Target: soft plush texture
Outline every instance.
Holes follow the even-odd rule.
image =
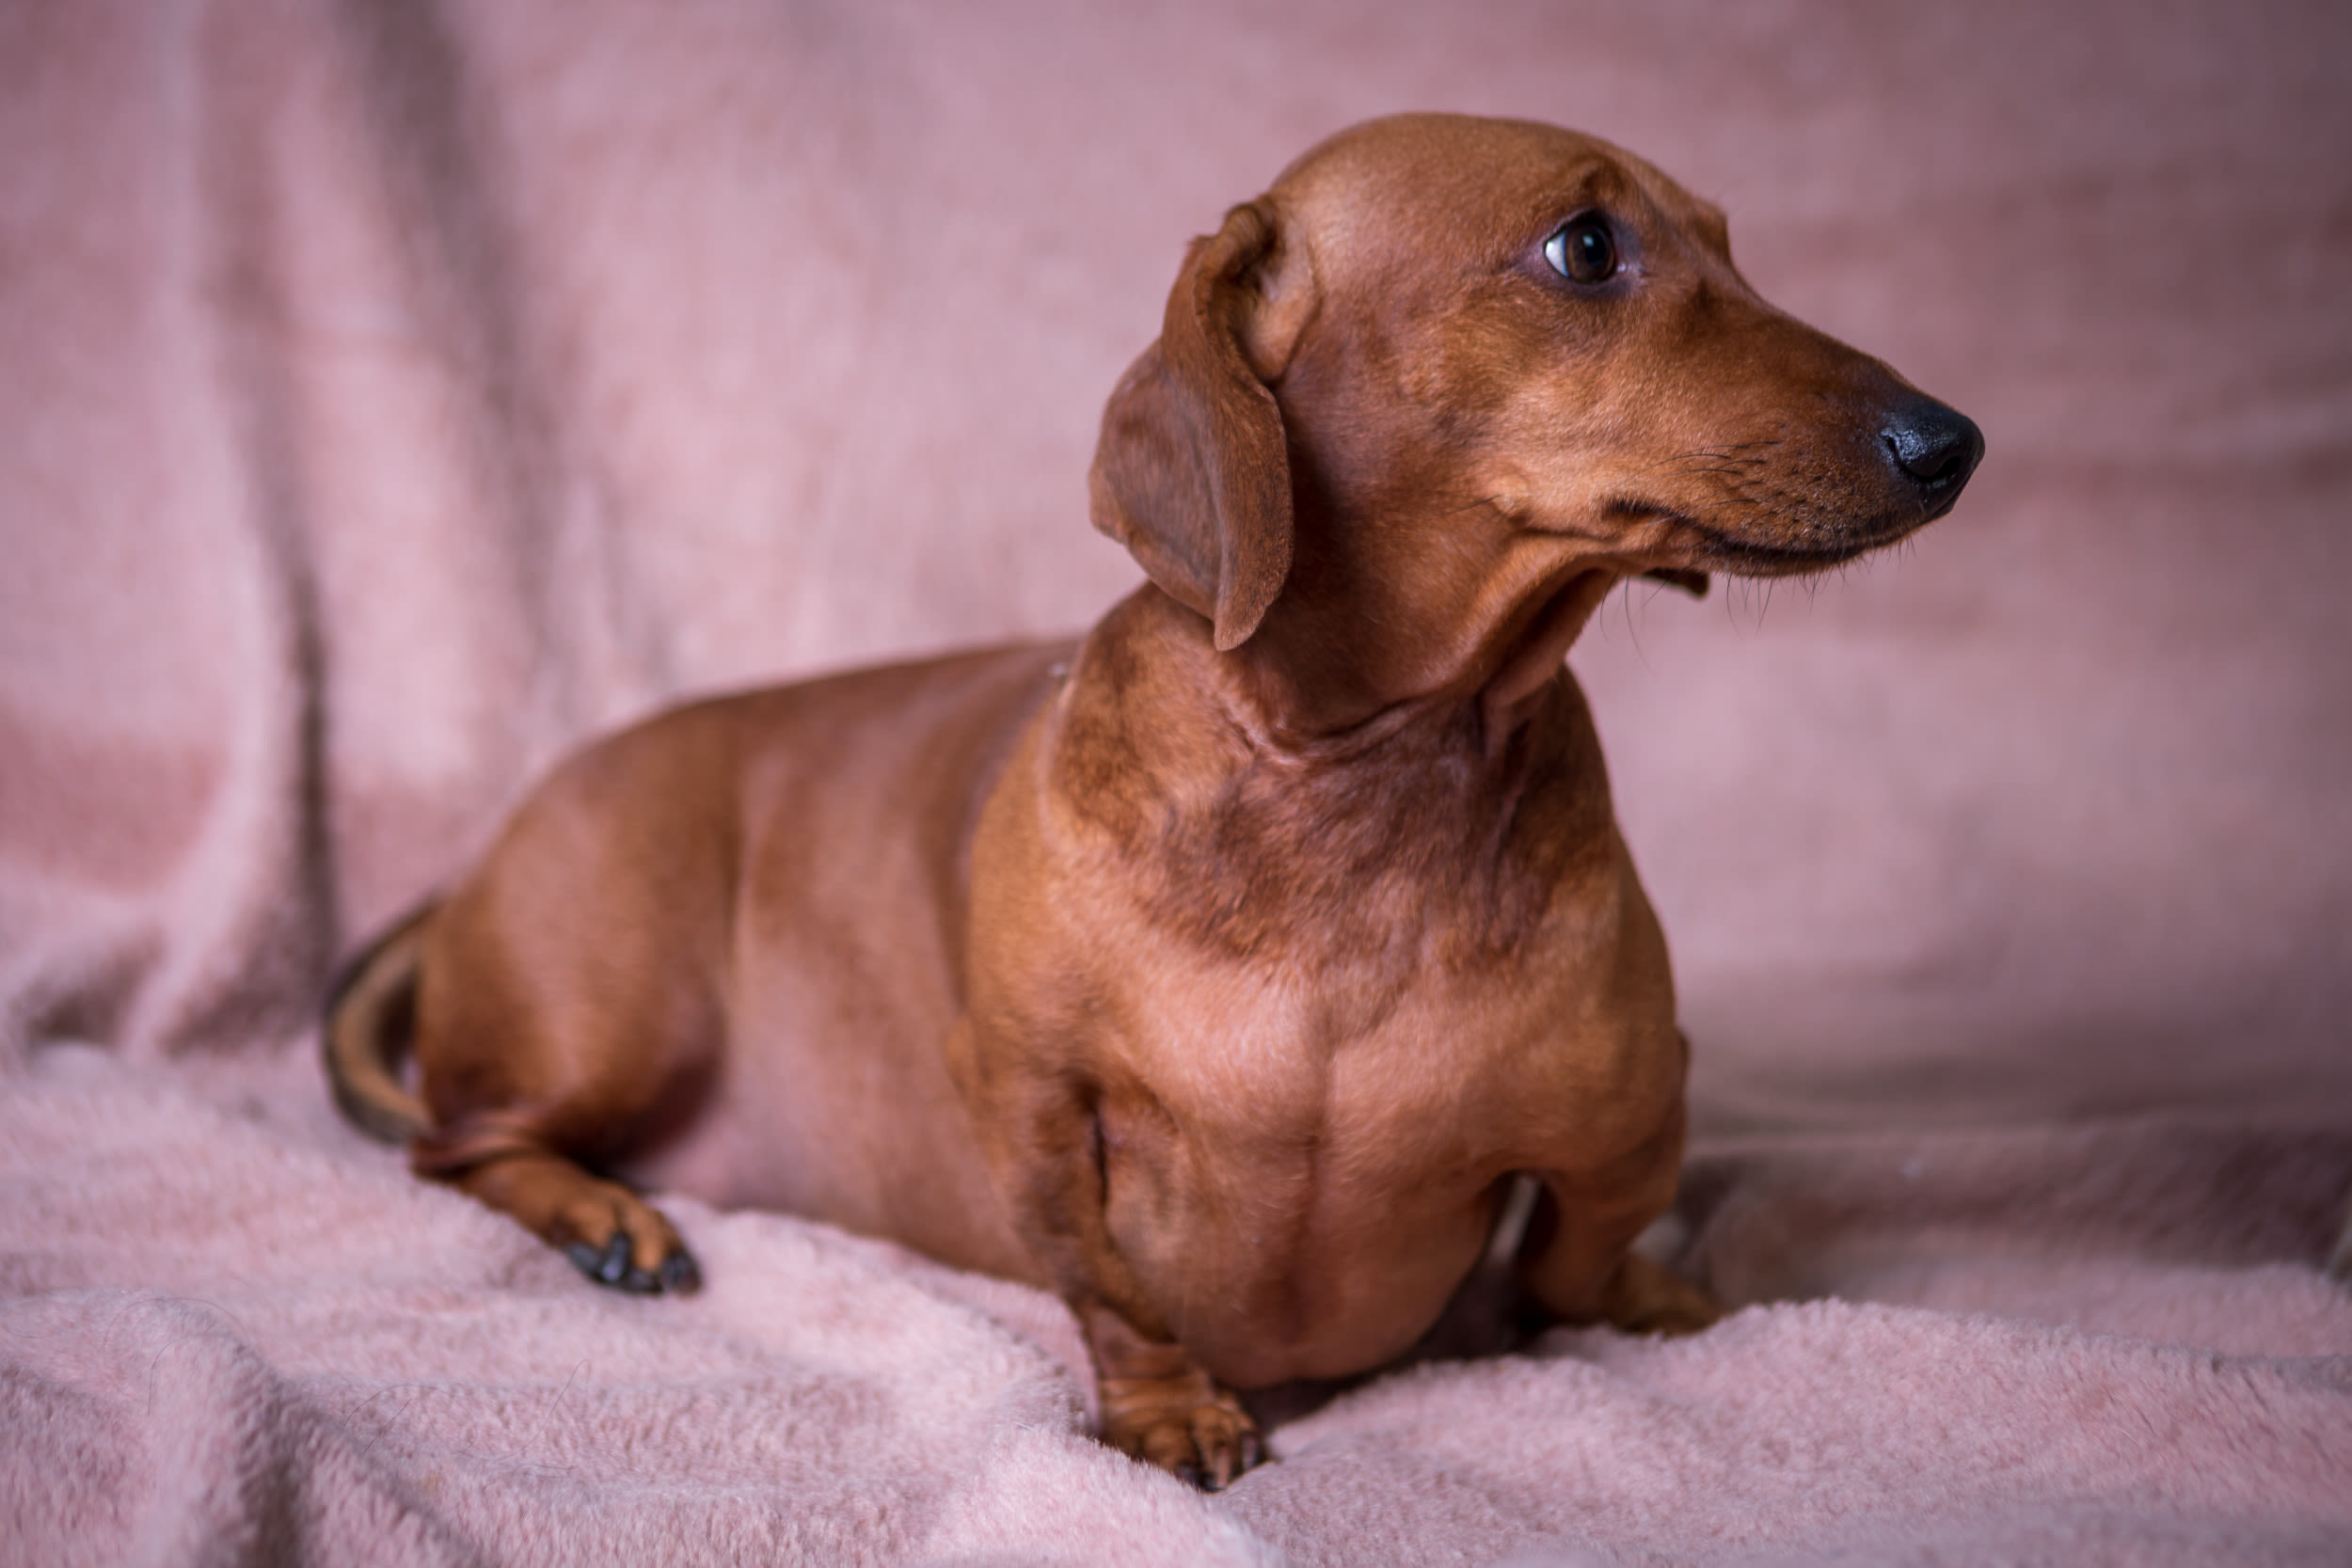
[[[2335,6],[1867,8],[1807,0],[1706,7],[1192,5],[183,3],[0,7],[0,1560],[37,1562],[2338,1562],[2352,1555],[2352,1302],[2318,1270],[2352,1194],[2352,680],[2340,608],[2352,568],[2352,103],[2339,90],[2352,24]],[[1675,946],[1695,1059],[1693,1161],[1670,1249],[1741,1310],[1678,1344],[1562,1331],[1516,1354],[1433,1362],[1284,1410],[1272,1465],[1207,1498],[1089,1442],[1075,1330],[1053,1300],[791,1219],[673,1206],[710,1280],[693,1301],[620,1298],[334,1119],[312,1061],[312,1008],[334,957],[458,866],[542,766],[584,736],[686,693],[1086,622],[1135,578],[1085,523],[1084,471],[1103,396],[1152,333],[1182,245],[1329,129],[1408,106],[1522,114],[1610,135],[1726,206],[1745,271],[1773,301],[1875,353],[1981,422],[1991,453],[1958,514],[1898,555],[1818,584],[1724,585],[1704,605],[1638,586],[1611,604],[1572,657],[1598,713],[1627,830]]]

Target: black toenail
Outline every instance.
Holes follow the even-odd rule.
[[[579,1270],[592,1281],[602,1283],[601,1273],[604,1256],[599,1249],[582,1241],[565,1244],[562,1249],[564,1255]]]
[[[630,1242],[626,1233],[616,1233],[605,1248],[597,1268],[596,1276],[600,1282],[609,1286],[622,1283],[629,1269]]]
[[[671,1291],[683,1294],[695,1292],[701,1288],[702,1278],[698,1264],[691,1255],[681,1250],[670,1255],[660,1265],[660,1283]]]

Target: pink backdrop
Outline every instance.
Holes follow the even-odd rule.
[[[1915,1074],[1944,1109],[2294,1099],[2352,1081],[2340,1019],[2352,995],[2352,668],[2339,626],[2352,565],[2351,101],[2338,89],[2352,34],[2339,8],[1963,8],[1901,15],[1860,6],[1479,7],[1422,19],[1410,8],[792,6],[292,7],[9,8],[1,25],[0,336],[0,958],[18,1036],[59,1028],[147,1044],[296,1028],[327,952],[437,879],[538,765],[580,736],[682,692],[1086,622],[1135,575],[1085,524],[1082,482],[1101,399],[1152,330],[1181,245],[1322,133],[1367,114],[1422,104],[1545,117],[1618,138],[1728,207],[1742,264],[1769,298],[1881,355],[1980,420],[1992,454],[1960,514],[1904,551],[1821,584],[1620,602],[1574,657],[1600,709],[1624,817],[1675,942],[1706,1088],[1823,1106]]]

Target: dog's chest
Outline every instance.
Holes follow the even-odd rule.
[[[1631,890],[1583,712],[1565,691],[1556,729],[1499,764],[1469,757],[1454,736],[1342,768],[1254,764],[1192,799],[1110,862],[1118,877],[1072,879],[1059,946],[1093,958],[1097,931],[1129,934],[1117,969],[1085,965],[1077,986],[1115,1022],[1098,1044],[1136,1092],[1110,1098],[1105,1138],[1125,1141],[1156,1212],[1225,1211],[1271,1234],[1345,1233],[1424,1203],[1452,1214],[1480,1208],[1498,1174],[1553,1148],[1625,1053],[1628,1018],[1617,982],[1637,893]]]
[[[1290,966],[1203,963],[1199,980],[1180,988],[1190,1005],[1168,1010],[1124,1055],[1148,1092],[1200,1148],[1304,1178],[1320,1166],[1372,1180],[1386,1172],[1408,1182],[1445,1164],[1483,1159],[1518,1120],[1531,1101],[1568,1092],[1577,1056],[1590,1052],[1560,995],[1562,973],[1581,967],[1565,956],[1547,975],[1513,964],[1470,976],[1432,964],[1360,964],[1306,985]]]
[[[1501,1017],[1486,1050],[1449,1037],[1441,1020],[1460,1018],[1452,998],[1406,995],[1342,1040],[1325,1031],[1344,1019],[1312,1008],[1287,1032],[1267,1025],[1280,1006],[1263,1002],[1251,1026],[1216,1038],[1195,1037],[1182,1061],[1148,1065],[1128,1094],[1106,1097],[1102,1113],[1105,1215],[1122,1254],[1189,1348],[1248,1376],[1320,1375],[1325,1369],[1392,1355],[1416,1336],[1452,1293],[1484,1247],[1505,1174],[1538,1161],[1530,1102],[1558,1092],[1527,1070],[1531,1046]]]

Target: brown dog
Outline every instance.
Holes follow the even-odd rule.
[[[1640,1330],[1704,1327],[1713,1304],[1628,1249],[1677,1185],[1685,1070],[1664,943],[1613,823],[1594,725],[1562,657],[1603,594],[1628,574],[1806,573],[1895,540],[1950,508],[1982,451],[1976,428],[1886,369],[1763,305],[1732,268],[1721,214],[1609,145],[1536,124],[1418,115],[1369,123],[1325,142],[1189,250],[1155,343],[1113,392],[1092,477],[1092,515],[1152,578],[1077,642],[976,654],[698,704],[603,741],[555,772],[469,878],[365,956],[331,1010],[327,1059],[342,1104],[364,1126],[412,1140],[414,1167],[513,1215],[608,1285],[689,1288],[696,1267],[641,1186],[807,1214],[1061,1293],[1096,1359],[1107,1440],[1219,1486],[1256,1458],[1257,1435],[1231,1389],[1359,1372],[1397,1355],[1429,1326],[1481,1255],[1515,1176],[1541,1183],[1518,1270],[1551,1314]],[[397,1077],[411,1033],[421,1101]]]

